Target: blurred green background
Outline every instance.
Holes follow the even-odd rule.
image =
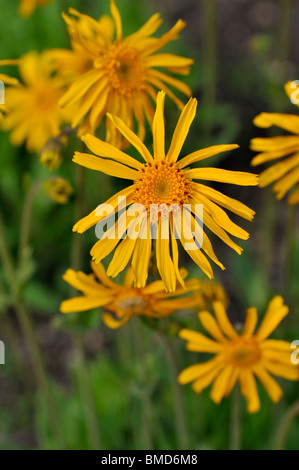
[[[108,330],[101,322],[99,310],[63,318],[59,311],[60,302],[71,295],[61,276],[70,265],[72,244],[76,235],[71,232],[75,221],[74,198],[65,207],[56,204],[40,191],[34,202],[30,242],[26,252],[26,262],[19,276],[19,283],[49,374],[59,417],[58,424],[68,449],[180,449],[184,445],[177,429],[180,425],[173,392],[171,367],[159,332],[133,320],[116,332]],[[262,111],[298,113],[283,92],[284,82],[298,78],[298,36],[299,2],[295,0],[151,0],[122,0],[118,2],[126,34],[135,31],[157,10],[165,20],[161,28],[164,33],[180,17],[188,23],[179,40],[168,46],[168,50],[195,59],[195,64],[187,81],[199,102],[198,113],[184,148],[185,154],[208,145],[238,143],[242,148],[214,159],[211,163],[229,169],[249,171],[253,153],[248,149],[251,137],[268,136],[269,132],[254,128],[251,120]],[[278,337],[292,341],[299,338],[298,318],[299,314],[298,263],[299,259],[298,210],[295,221],[295,241],[290,243],[292,215],[285,201],[276,201],[271,189],[225,187],[225,193],[246,203],[257,212],[255,221],[241,224],[251,235],[250,241],[243,243],[244,253],[239,256],[216,238],[212,239],[215,251],[228,269],[224,272],[215,267],[216,279],[223,283],[231,300],[229,314],[233,322],[242,322],[246,308],[255,305],[262,315],[273,294],[282,294],[292,312],[277,332]],[[6,344],[6,364],[0,366],[0,449],[51,449],[59,447],[58,435],[51,433],[43,389],[36,389],[30,357],[3,271],[0,265],[0,338]],[[0,0],[0,59],[17,58],[28,51],[70,46],[61,13],[71,6],[96,18],[109,11],[109,2],[101,0],[53,0],[48,6],[38,9],[30,19],[22,19],[17,15],[18,0]],[[4,236],[16,261],[24,199],[31,184],[49,179],[50,173],[41,166],[36,155],[27,155],[25,148],[13,148],[4,132],[0,136],[0,204],[5,227]],[[230,399],[218,406],[211,401],[207,391],[198,396],[187,386],[181,389],[185,415],[188,449],[225,449],[229,447]],[[292,403],[298,398],[298,384],[283,381],[284,397],[278,405],[273,405],[264,391],[260,390],[262,409],[257,415],[247,416],[243,402],[243,425],[242,448],[247,449],[269,449],[274,447],[277,429]],[[86,214],[118,190],[116,179],[87,170],[86,191]],[[170,338],[180,369],[198,360],[198,355],[185,351],[183,341],[176,338],[176,321],[174,317]],[[76,190],[75,164],[71,163],[72,151],[78,148],[78,140],[73,137],[61,168],[54,173],[69,179]],[[89,272],[89,251],[95,239],[94,231],[83,234],[84,264],[81,269]],[[166,107],[166,124],[169,137],[179,116],[178,109],[169,101]],[[288,433],[287,448],[298,449],[299,423],[297,418]],[[196,315],[184,317],[184,325],[197,328]],[[201,277],[200,270],[191,264],[189,274]],[[15,68],[0,68],[3,73],[15,74]],[[91,384],[91,391],[85,388],[86,381]]]

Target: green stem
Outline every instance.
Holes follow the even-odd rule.
[[[95,408],[94,399],[91,388],[90,383],[87,366],[85,358],[83,341],[82,336],[79,332],[74,335],[75,352],[76,352],[80,386],[84,407],[86,424],[89,440],[93,450],[100,450],[100,439],[96,413]]]
[[[206,140],[209,140],[213,124],[213,115],[216,98],[217,76],[217,30],[215,10],[215,0],[203,0],[202,4],[203,6],[203,16],[204,38],[204,54],[203,63],[205,64],[206,76],[203,100],[203,104],[205,111],[205,118],[202,124]]]
[[[285,446],[286,442],[287,434],[292,423],[297,416],[299,416],[299,400],[292,405],[286,414],[279,427],[276,440],[275,447],[276,450],[283,450]]]
[[[142,389],[141,400],[142,413],[141,426],[141,444],[142,450],[152,450],[151,425],[151,405],[150,394],[147,389],[148,383],[147,372],[146,359],[146,355],[144,345],[144,338],[142,332],[142,326],[140,318],[136,317],[134,323],[135,330],[134,333],[136,349],[136,353],[141,367],[141,379],[143,390]]]
[[[291,291],[292,293],[291,285],[292,275],[293,263],[293,259],[295,239],[295,212],[296,210],[294,205],[290,205],[288,209],[289,211],[288,216],[288,220],[286,238],[286,252],[285,275],[285,290],[287,298],[291,298]]]
[[[176,354],[175,350],[172,343],[167,335],[163,333],[159,333],[159,337],[166,353],[170,365],[172,381],[172,386],[174,401],[175,420],[176,426],[176,434],[178,449],[183,450],[188,449],[188,436],[186,422],[185,418],[184,403],[183,397],[182,388],[179,384],[177,378],[180,372],[177,361]]]
[[[18,258],[19,262],[19,267],[21,266],[23,261],[26,247],[27,247],[30,235],[31,217],[33,204],[35,196],[40,187],[40,183],[35,183],[37,184],[32,185],[27,193],[24,205],[22,216],[20,229],[19,250],[19,254]]]
[[[51,423],[52,430],[59,443],[59,449],[65,449],[64,437],[60,425],[60,419],[58,414],[56,408],[43,360],[39,346],[37,342],[33,326],[29,316],[23,305],[19,301],[15,305],[16,313],[29,350],[34,370],[36,381],[39,388],[42,392],[47,406],[49,422]]]
[[[56,410],[55,403],[53,399],[47,374],[43,361],[42,355],[35,335],[34,329],[29,316],[26,311],[20,299],[19,290],[12,260],[5,241],[4,234],[4,227],[1,215],[0,213],[0,254],[6,275],[11,291],[14,300],[13,301],[17,316],[30,353],[36,381],[38,387],[42,391],[45,399],[49,418],[54,435],[56,435],[59,442],[59,447],[64,448],[64,438],[59,425],[59,416]]]
[[[242,420],[241,407],[240,392],[237,386],[235,386],[232,392],[231,399],[231,410],[230,433],[230,450],[241,450],[242,432]]]
[[[84,405],[86,429],[89,437],[90,444],[93,450],[100,450],[100,438],[97,417],[93,395],[84,352],[82,333],[77,331],[74,335],[74,339],[75,353],[78,359],[77,361],[78,373],[81,378],[80,382],[82,398]],[[86,185],[85,178],[85,170],[82,166],[76,165],[77,192],[75,206],[75,220],[77,221],[83,217],[85,208],[85,189]],[[76,234],[74,235],[71,258],[71,264],[73,269],[78,270],[82,267],[82,257],[83,253],[82,236]]]

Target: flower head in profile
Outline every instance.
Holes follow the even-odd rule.
[[[80,55],[84,62],[84,57],[89,59],[89,68],[83,68],[81,73],[61,99],[60,104],[67,109],[75,104],[77,109],[72,122],[73,128],[82,123],[85,132],[93,132],[99,125],[107,112],[120,116],[129,128],[133,129],[135,119],[138,123],[138,135],[142,140],[145,135],[145,118],[151,125],[154,112],[152,101],[156,99],[156,89],[164,89],[172,100],[182,109],[183,103],[172,90],[178,91],[188,96],[192,95],[190,88],[178,79],[173,77],[170,73],[184,75],[188,74],[193,60],[168,53],[156,53],[171,41],[178,39],[180,31],[185,27],[185,23],[180,19],[172,29],[159,38],[152,37],[162,22],[159,14],[154,15],[136,32],[124,38],[122,27],[122,21],[114,0],[110,0],[111,12],[114,24],[105,17],[97,21],[70,8],[71,16],[64,16],[67,23],[75,55]],[[108,119],[106,123],[106,140],[116,146],[120,146],[120,135]],[[156,68],[164,68],[166,73]]]
[[[38,54],[35,50],[24,55],[17,61],[0,61],[0,66],[3,65],[17,64],[22,83],[14,79],[5,90],[6,105],[8,112],[1,122],[1,127],[3,130],[10,131],[10,138],[13,145],[18,146],[26,142],[28,152],[39,152],[50,138],[57,136],[61,125],[67,121],[67,113],[59,108],[58,102],[64,90],[64,86],[60,78],[53,74],[53,68],[48,56],[47,52]]]
[[[114,256],[107,270],[108,276],[114,277],[124,269],[131,259],[136,287],[144,287],[148,276],[148,268],[152,247],[152,239],[155,238],[155,247],[157,268],[167,290],[171,292],[175,290],[177,279],[183,287],[184,282],[179,273],[178,264],[179,256],[177,238],[181,241],[183,247],[195,262],[209,278],[213,278],[213,271],[206,255],[224,269],[214,252],[210,241],[197,216],[197,204],[203,209],[202,217],[204,225],[237,252],[241,255],[242,249],[230,238],[229,234],[244,240],[248,238],[249,234],[233,222],[220,206],[248,220],[252,220],[254,212],[243,204],[204,184],[199,184],[196,180],[214,181],[245,186],[258,184],[257,176],[253,174],[205,167],[190,169],[192,163],[201,161],[221,152],[235,149],[238,145],[219,145],[196,151],[179,160],[181,150],[196,112],[197,99],[190,99],[182,112],[174,132],[169,150],[165,153],[164,104],[165,92],[159,92],[157,99],[157,107],[153,122],[153,156],[138,137],[131,131],[120,118],[109,115],[109,119],[123,135],[138,151],[143,159],[141,162],[107,143],[91,135],[82,137],[88,148],[98,156],[76,152],[73,161],[88,168],[103,172],[109,175],[134,181],[129,186],[115,195],[74,226],[73,230],[82,233],[105,218],[115,213],[119,216],[114,225],[108,229],[94,246],[91,252],[94,261],[99,262],[115,249]],[[187,221],[183,220],[182,209],[186,208]],[[108,207],[102,214],[98,213],[101,207]],[[122,201],[127,205],[127,211],[123,211]],[[134,226],[139,236],[134,238]]]
[[[214,303],[215,317],[205,310],[198,314],[201,324],[213,339],[206,336],[196,331],[184,329],[180,331],[179,336],[187,341],[187,350],[196,352],[211,353],[216,356],[206,362],[193,365],[182,371],[178,378],[181,384],[193,382],[192,389],[199,394],[213,382],[210,396],[215,403],[219,404],[223,398],[229,395],[237,382],[240,384],[241,392],[246,399],[248,413],[254,413],[260,410],[260,403],[256,382],[256,378],[260,381],[273,402],[277,403],[281,398],[283,393],[281,388],[271,375],[291,380],[299,380],[299,369],[291,363],[291,346],[289,342],[268,338],[289,311],[288,307],[284,305],[282,297],[276,296],[269,304],[267,311],[256,333],[255,333],[258,317],[257,311],[254,307],[247,310],[244,328],[241,334],[237,333],[228,319],[224,306],[221,302]]]
[[[44,183],[44,187],[45,191],[50,198],[59,204],[67,204],[70,198],[74,191],[70,183],[65,179],[60,177],[56,177],[48,180]]]
[[[268,168],[261,173],[259,183],[260,187],[264,187],[274,183],[273,189],[277,199],[281,199],[290,191],[295,188],[288,198],[288,203],[294,205],[299,203],[299,115],[275,113],[261,113],[253,121],[256,126],[263,128],[268,128],[276,126],[292,134],[278,137],[260,138],[255,138],[251,140],[251,149],[260,153],[254,157],[251,163],[254,166],[266,163],[279,161]],[[289,97],[296,91],[292,85],[293,81],[286,84],[285,89]],[[297,85],[297,95],[299,88]]]
[[[37,7],[42,6],[47,4],[52,0],[22,0],[20,1],[19,10],[19,14],[24,17],[28,17],[32,15]]]
[[[127,271],[123,285],[117,283],[111,280],[107,275],[105,269],[101,263],[97,264],[92,262],[91,266],[94,274],[88,275],[80,271],[76,273],[73,269],[68,269],[62,278],[72,286],[83,293],[83,296],[76,297],[62,302],[60,309],[62,313],[79,312],[101,307],[104,311],[102,318],[104,322],[109,328],[116,329],[128,322],[134,316],[145,316],[153,318],[160,318],[179,310],[193,307],[196,305],[197,299],[194,293],[199,287],[199,281],[195,279],[190,279],[185,282],[186,290],[179,287],[174,294],[169,294],[165,293],[163,282],[158,280],[153,282],[142,288],[137,288],[133,286],[134,275],[131,268]],[[188,274],[183,268],[180,275],[185,278]]]

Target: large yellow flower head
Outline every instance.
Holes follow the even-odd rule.
[[[248,413],[254,413],[260,410],[260,404],[255,377],[261,382],[273,402],[277,403],[281,398],[283,393],[281,388],[270,374],[290,380],[299,380],[299,370],[291,361],[291,346],[289,342],[279,340],[267,339],[289,311],[288,307],[284,305],[282,297],[276,295],[270,303],[258,331],[254,333],[257,323],[258,315],[255,307],[248,309],[242,334],[237,333],[228,319],[224,306],[221,302],[215,302],[214,309],[216,318],[207,311],[199,313],[200,322],[204,328],[213,338],[213,340],[196,331],[184,329],[180,331],[179,336],[187,341],[187,349],[191,351],[215,354],[214,358],[202,363],[191,366],[181,372],[178,379],[181,384],[193,382],[192,389],[199,394],[213,382],[210,396],[215,403],[219,404],[223,398],[228,396],[238,381],[240,385],[241,391],[246,400]]]
[[[97,21],[72,9],[69,12],[79,20],[65,16],[72,42],[72,46],[76,55],[81,54],[85,50],[85,57],[89,57],[90,64],[88,70],[84,70],[62,98],[60,104],[67,108],[76,103],[77,111],[74,115],[72,123],[73,128],[83,122],[83,130],[92,132],[98,127],[107,111],[121,117],[128,127],[133,128],[135,118],[138,123],[138,135],[143,140],[145,133],[145,117],[151,125],[154,112],[152,102],[156,97],[156,89],[164,89],[167,93],[178,106],[182,107],[183,103],[173,92],[169,86],[191,97],[191,91],[189,87],[169,74],[156,69],[162,67],[168,72],[184,75],[188,74],[193,60],[168,53],[156,53],[168,43],[178,38],[181,30],[186,26],[180,19],[171,30],[159,38],[152,36],[160,26],[162,21],[159,14],[154,15],[136,32],[126,37],[123,36],[122,24],[119,12],[113,0],[110,0],[111,12],[115,25],[116,37],[113,33],[114,28],[106,17]],[[114,145],[120,146],[120,135],[108,119],[106,125],[106,140]]]
[[[108,275],[114,277],[125,268],[132,256],[132,265],[136,287],[144,287],[148,276],[148,266],[152,248],[152,239],[155,238],[155,249],[158,270],[167,290],[175,291],[177,278],[183,287],[184,282],[180,275],[178,267],[178,251],[177,238],[181,240],[182,245],[192,258],[209,278],[214,277],[210,263],[204,253],[224,269],[214,252],[208,237],[201,227],[198,218],[202,217],[204,225],[240,254],[243,250],[229,237],[228,233],[241,239],[247,239],[249,235],[245,230],[233,223],[221,206],[248,220],[252,220],[254,212],[243,204],[207,186],[193,181],[198,180],[215,181],[245,186],[258,184],[257,176],[249,173],[230,171],[217,168],[188,168],[191,164],[208,158],[218,153],[234,149],[238,145],[220,145],[196,151],[179,160],[181,150],[196,112],[197,100],[192,98],[184,108],[174,132],[168,152],[165,152],[164,130],[164,106],[165,92],[159,92],[157,99],[157,107],[153,122],[153,156],[138,137],[131,131],[120,118],[109,115],[112,123],[138,151],[143,159],[142,163],[107,143],[91,135],[81,137],[90,150],[103,158],[77,151],[72,161],[88,168],[121,178],[133,180],[132,184],[115,195],[104,204],[76,224],[72,230],[82,233],[106,217],[106,219],[115,212],[120,211],[118,219],[100,239],[94,246],[91,252],[94,261],[99,262],[115,249],[115,253],[107,271]],[[182,221],[182,209],[186,208],[187,222]],[[139,229],[138,238],[133,235],[135,225]],[[203,214],[196,213],[198,204],[203,210]],[[196,245],[199,239],[196,234],[202,237],[201,246]],[[124,213],[122,206],[123,202],[129,207]],[[103,213],[99,213],[99,209],[108,207]],[[195,228],[195,237],[191,230],[191,226]],[[141,209],[136,216],[136,208]]]
[[[59,108],[58,102],[64,90],[64,85],[59,77],[53,74],[52,64],[46,52],[38,54],[35,50],[24,55],[17,61],[1,61],[0,66],[18,63],[18,68],[22,83],[15,80],[10,85],[5,91],[5,99],[8,112],[1,122],[1,128],[7,131],[11,131],[10,138],[13,145],[18,146],[25,142],[28,152],[39,152],[50,138],[55,137],[59,134],[61,124],[67,120],[67,113]]]
[[[28,17],[32,15],[37,7],[44,5],[45,5],[51,1],[52,0],[22,0],[20,1],[19,10],[19,14],[24,17]]]
[[[288,203],[294,205],[299,203],[299,116],[295,115],[276,113],[261,113],[253,121],[256,126],[263,128],[268,128],[276,126],[293,134],[279,137],[261,138],[255,138],[251,140],[251,149],[260,153],[254,157],[251,163],[254,166],[283,158],[283,160],[263,171],[260,175],[260,179],[259,183],[260,187],[264,187],[274,183],[273,191],[276,193],[276,198],[280,200],[290,191],[294,188],[294,190],[288,199]],[[292,85],[293,81],[286,84],[285,89],[289,97],[294,93],[298,95],[299,86],[296,91]]]
[[[113,281],[108,277],[102,263],[96,264],[92,262],[91,265],[94,275],[87,275],[82,272],[76,272],[71,269],[67,270],[63,277],[65,281],[75,288],[83,293],[83,296],[76,297],[62,302],[60,309],[62,313],[78,312],[85,311],[99,307],[103,307],[104,311],[102,318],[104,322],[109,328],[116,329],[128,322],[134,315],[156,318],[160,318],[179,310],[194,307],[197,302],[197,297],[193,294],[200,286],[199,280],[193,279],[186,280],[186,289],[178,288],[174,294],[166,294],[162,281],[155,281],[149,284],[144,288],[139,288],[133,287],[134,276],[130,268],[126,274],[123,286]],[[182,268],[181,273],[182,277],[187,277],[187,272]]]

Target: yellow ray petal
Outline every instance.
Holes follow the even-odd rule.
[[[231,339],[238,339],[239,337],[228,318],[224,305],[220,302],[218,301],[213,303],[213,307],[216,317],[216,318],[223,333]]]
[[[85,153],[75,152],[73,159],[74,162],[78,164],[87,168],[105,173],[111,176],[120,178],[133,180],[135,181],[139,179],[139,175],[137,171],[117,162],[111,161],[113,160],[103,159],[99,157]]]
[[[154,116],[153,125],[153,136],[154,158],[157,160],[165,160],[165,135],[164,112],[165,91],[160,91],[157,96],[156,107],[156,111]]]
[[[281,296],[275,296],[269,304],[268,308],[260,326],[256,335],[256,338],[261,341],[268,337],[281,322],[285,316],[289,313],[289,309],[286,305],[285,307],[283,299]]]
[[[234,149],[239,148],[239,145],[235,144],[231,144],[233,145],[219,145],[213,146],[196,151],[190,154],[183,158],[178,162],[180,167],[184,168],[190,165],[195,162],[197,162],[215,155],[224,152],[230,151]]]
[[[112,122],[114,123],[117,128],[128,141],[135,147],[146,162],[153,161],[153,158],[146,147],[136,134],[129,129],[121,119],[115,116],[113,116],[109,113],[107,113],[107,115]]]
[[[217,168],[202,168],[198,169],[193,169],[185,171],[186,177],[193,179],[201,179],[205,180],[221,182],[243,186],[256,186],[258,183],[258,175],[250,173],[235,171],[226,170]]]
[[[190,97],[190,99],[182,111],[174,132],[169,150],[166,157],[166,160],[176,162],[178,158],[180,152],[187,136],[191,125],[195,117],[197,105],[197,100]]]

